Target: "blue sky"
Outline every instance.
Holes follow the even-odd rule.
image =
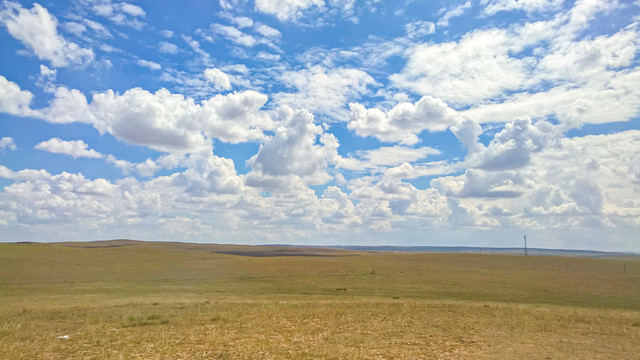
[[[525,233],[531,247],[640,251],[640,59],[640,1],[484,0],[453,1],[303,0],[117,1],[113,0],[1,1],[0,6],[0,234],[2,241],[73,241],[120,238],[227,243],[520,246]]]

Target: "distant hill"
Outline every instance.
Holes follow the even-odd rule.
[[[475,253],[498,254],[505,254],[524,255],[524,248],[507,248],[456,246],[371,246],[349,245],[343,246],[310,246],[314,247],[340,249],[358,251],[397,252],[418,252],[441,253]],[[590,250],[560,249],[532,248],[527,248],[527,255],[546,256],[592,257],[605,257],[632,256],[637,254],[621,252],[610,252]],[[297,245],[285,245],[281,244],[271,246],[283,246],[300,247]]]
[[[355,245],[336,245],[332,246],[312,245],[273,244],[257,245],[243,245],[229,244],[147,241],[124,239],[115,239],[113,240],[102,240],[82,242],[62,242],[57,244],[74,247],[93,248],[101,248],[146,245],[152,244],[162,246],[178,245],[182,244],[190,246],[194,249],[208,249],[215,252],[231,254],[242,254],[246,256],[311,256],[344,255],[331,253],[332,250],[345,250],[361,252],[414,252],[437,253],[463,253],[524,255],[524,248],[504,247],[500,248],[490,247],[456,246],[395,246],[389,245],[377,246]],[[604,257],[608,258],[617,257],[638,256],[638,254],[622,252],[612,252],[589,250],[563,249],[527,248],[527,255],[536,256],[589,257],[593,258]],[[17,244],[31,244],[34,242],[17,242]]]

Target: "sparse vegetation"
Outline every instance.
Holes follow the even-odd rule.
[[[231,246],[121,242],[117,243],[0,245],[0,359],[76,359],[99,358],[189,359],[318,358],[341,359],[382,358],[441,358],[490,359],[499,358],[634,359],[640,351],[640,267],[639,258],[611,259],[569,258],[479,254],[417,254],[367,253],[320,249],[314,254],[279,256],[254,256],[263,248]],[[243,255],[242,250],[254,252],[251,258]]]

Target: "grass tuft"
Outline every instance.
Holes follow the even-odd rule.
[[[121,326],[124,328],[137,327],[155,325],[162,325],[170,323],[168,320],[164,319],[159,315],[155,314],[152,314],[147,316],[129,316],[126,323]]]

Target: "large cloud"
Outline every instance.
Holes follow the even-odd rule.
[[[249,90],[223,95],[217,95],[209,99],[202,102],[197,119],[203,130],[209,137],[219,139],[224,142],[233,143],[260,140],[264,138],[263,130],[270,130],[274,128],[274,123],[268,115],[261,110],[268,99],[266,95],[253,91]]]
[[[297,92],[281,92],[273,95],[273,100],[280,105],[286,105],[296,108],[305,108],[315,114],[328,116],[330,120],[346,121],[348,116],[348,110],[345,105],[350,102],[359,100],[362,96],[368,92],[368,86],[376,84],[375,80],[365,72],[359,69],[343,68],[328,69],[322,66],[314,66],[310,68],[297,71],[286,71],[281,76],[282,81],[287,87],[295,88]]]
[[[215,96],[196,104],[193,99],[161,89],[154,93],[135,87],[119,95],[111,90],[94,94],[90,104],[81,92],[60,87],[56,91],[55,96],[48,107],[37,111],[35,115],[48,121],[58,123],[86,122],[91,124],[102,133],[109,133],[123,141],[165,152],[195,152],[206,151],[211,148],[211,139],[215,138],[225,142],[234,143],[259,140],[264,137],[263,131],[273,128],[273,123],[268,115],[260,110],[267,100],[266,96],[254,91],[247,91]]]
[[[84,94],[75,89],[69,89],[65,87],[59,87],[55,90],[54,97],[47,108],[36,110],[36,116],[48,122],[64,124],[72,123],[76,122],[91,123],[94,118],[90,107]]]
[[[501,121],[509,121],[515,117],[528,116],[535,118],[541,118],[552,115],[567,125],[573,127],[578,127],[585,123],[603,123],[623,121],[627,121],[638,115],[640,106],[640,92],[635,85],[640,79],[640,69],[634,69],[613,74],[609,79],[600,81],[595,80],[583,87],[576,87],[569,85],[560,85],[547,91],[535,93],[524,93],[511,96],[508,101],[501,103],[484,105],[462,112],[464,116],[482,123]]]
[[[457,109],[464,110],[461,115],[480,123],[501,121],[507,122],[516,117],[528,116],[532,118],[554,117],[569,126],[576,127],[584,123],[602,123],[628,120],[637,115],[640,107],[640,91],[632,85],[638,81],[637,56],[640,40],[637,23],[629,21],[630,25],[604,35],[594,36],[591,26],[597,16],[620,7],[619,3],[600,0],[576,1],[569,11],[557,13],[548,20],[514,24],[507,28],[488,28],[467,33],[458,40],[444,43],[420,43],[406,49],[407,63],[401,72],[389,76],[393,86],[421,95],[437,96]],[[517,9],[529,12],[549,10],[562,5],[559,1],[500,1],[484,1],[489,13]]]
[[[336,223],[341,224],[360,223],[362,222],[361,218],[357,215],[354,204],[342,190],[334,186],[329,186],[324,191],[320,200],[319,198],[319,213],[322,219],[323,223],[332,224]]]
[[[201,132],[197,130],[197,122],[194,115],[198,108],[191,99],[186,99],[181,95],[172,94],[163,88],[154,94],[138,88],[134,88],[120,95],[111,91],[95,94],[91,106],[92,124],[102,133],[109,133],[120,139],[130,143],[147,146],[162,151],[200,151],[209,147],[209,143]]]
[[[562,136],[561,126],[551,124],[545,121],[532,122],[530,118],[518,118],[507,124],[501,131],[496,134],[487,147],[479,143],[470,146],[464,164],[467,169],[463,175],[457,176],[450,176],[433,179],[430,184],[442,193],[450,196],[461,197],[494,198],[512,198],[519,197],[522,193],[525,181],[523,175],[517,171],[530,165],[535,154],[550,149],[559,149],[561,145],[560,140]],[[458,128],[455,135],[462,137]]]
[[[434,189],[419,190],[412,185],[395,179],[384,179],[375,183],[369,184],[357,181],[352,181],[350,187],[352,191],[349,197],[358,201],[357,212],[361,218],[370,223],[373,228],[382,231],[388,231],[395,228],[400,229],[405,226],[440,226],[445,225],[445,220],[450,213],[449,205],[447,203],[447,199]]]
[[[562,134],[557,126],[555,126],[545,121],[540,121],[533,124],[530,118],[518,118],[505,125],[504,129],[495,135],[488,147],[470,153],[467,158],[467,166],[493,171],[508,170],[524,167],[529,164],[532,153],[539,152],[558,143]]]
[[[521,196],[522,193],[514,189],[515,186],[520,185],[524,182],[520,174],[513,172],[489,172],[473,169],[467,169],[463,175],[457,176],[450,176],[440,177],[432,180],[430,184],[441,193],[449,197],[468,198],[515,198]]]
[[[50,175],[43,171],[38,177],[31,177],[25,181],[20,181],[5,187],[0,204],[12,207],[17,219],[20,223],[31,224],[58,222],[71,222],[79,218],[98,220],[107,217],[114,209],[115,203],[111,201],[118,191],[117,187],[103,179],[92,181],[81,175],[64,173],[57,175]],[[25,178],[19,176],[21,172],[19,172],[12,178],[16,179]]]
[[[170,175],[144,181],[128,178],[112,182],[102,179],[90,180],[79,174],[57,174],[27,169],[16,172],[0,165],[0,176],[14,181],[0,195],[4,234],[28,234],[34,223],[41,229],[55,230],[73,223],[73,229],[85,229],[83,233],[64,233],[71,238],[131,233],[173,239],[210,239],[215,233],[216,239],[251,236],[256,241],[280,242],[284,239],[301,239],[315,233],[345,239],[339,234],[368,234],[372,231],[434,230],[448,228],[522,230],[545,229],[551,234],[552,229],[616,228],[621,230],[640,225],[640,202],[636,201],[638,190],[634,185],[639,183],[637,160],[640,156],[640,131],[559,140],[559,145],[532,152],[528,166],[502,171],[470,170],[459,176],[438,178],[432,182],[433,188],[421,189],[398,179],[367,177],[355,178],[348,182],[347,191],[331,185],[319,197],[303,182],[302,175],[323,172],[328,160],[322,161],[320,154],[333,153],[308,140],[320,136],[321,130],[312,127],[309,114],[291,112],[284,115],[280,136],[274,136],[272,145],[264,146],[258,167],[268,165],[264,161],[267,154],[286,163],[276,166],[271,177],[288,178],[287,186],[265,198],[258,189],[242,185],[249,178],[237,174],[231,160],[204,154],[193,155],[180,162],[185,169]],[[285,165],[291,155],[303,151],[316,167],[300,168]],[[285,132],[292,136],[305,134],[303,142],[284,136]],[[619,145],[615,150],[610,147],[611,142]],[[296,117],[298,124],[289,123]],[[285,150],[291,144],[290,153]]]
[[[373,136],[385,142],[397,142],[410,145],[417,143],[419,134],[424,130],[433,131],[443,131],[454,125],[459,124],[462,120],[460,116],[443,101],[426,95],[414,104],[402,102],[386,113],[377,108],[367,109],[362,104],[350,104],[351,112],[351,118],[347,128],[354,130],[358,136]]]
[[[162,236],[161,228],[176,238],[193,235],[204,239],[204,234],[191,230],[181,234],[175,234],[169,228],[176,218],[188,213],[192,221],[197,221],[198,214],[202,213],[209,217],[215,212],[219,216],[205,220],[210,224],[220,222],[224,224],[225,211],[239,199],[235,196],[242,188],[242,179],[236,174],[232,160],[204,154],[189,156],[180,164],[187,169],[168,176],[162,176],[142,182],[130,177],[112,182],[101,178],[92,180],[79,173],[75,174],[63,173],[52,175],[45,171],[27,169],[15,172],[0,165],[0,176],[15,181],[0,192],[0,211],[7,210],[15,216],[5,231],[15,230],[29,235],[31,224],[38,224],[39,228],[54,229],[58,226],[78,225],[78,233],[64,231],[65,236],[81,238],[93,238],[107,234],[134,232],[154,236]],[[251,191],[244,191],[245,195],[251,195]]]
[[[418,45],[408,50],[408,61],[402,72],[390,76],[391,83],[396,87],[408,89],[417,94],[434,96],[454,105],[474,104],[489,99],[495,99],[507,91],[520,88],[527,78],[527,69],[532,65],[531,61],[510,56],[513,51],[513,41],[508,30],[498,29],[489,29],[469,33],[462,37],[461,41],[435,44],[427,43]]]
[[[192,155],[182,164],[188,168],[184,172],[171,175],[173,184],[179,187],[184,188],[186,192],[198,196],[202,196],[211,193],[239,193],[243,186],[242,179],[237,175],[233,161],[230,159],[213,156]]]
[[[516,130],[521,144],[529,143],[531,148],[527,156],[526,166],[506,167],[500,170],[468,169],[463,175],[441,177],[431,180],[432,187],[451,199],[457,199],[455,204],[477,212],[484,217],[492,217],[504,226],[519,226],[527,228],[578,228],[639,226],[640,222],[640,202],[629,200],[637,197],[639,189],[633,185],[637,182],[635,170],[639,154],[640,135],[638,131],[630,131],[609,135],[602,135],[571,138],[549,138],[550,133],[538,133],[532,124]],[[513,128],[495,137],[504,137],[515,132]],[[618,144],[615,150],[611,147],[612,142]],[[535,145],[535,141],[548,138]]]
[[[0,22],[4,23],[11,35],[30,48],[39,59],[50,61],[51,65],[55,67],[63,67],[71,64],[80,65],[85,65],[92,61],[94,57],[94,52],[90,49],[82,48],[75,43],[66,40],[57,32],[57,19],[48,12],[47,9],[38,4],[34,4],[32,9],[23,8],[20,4],[12,2],[4,2],[0,14]]]
[[[618,223],[640,224],[640,212],[636,212],[639,204],[628,201],[638,197],[638,189],[633,186],[637,179],[634,170],[637,166],[640,155],[640,132],[634,130],[608,135],[597,135],[571,139],[565,138],[561,140],[560,146],[540,153],[532,158],[532,169],[545,169],[539,176],[546,176],[548,183],[561,190],[561,194],[571,201],[559,201],[559,204],[574,202],[581,213],[596,215],[624,215],[614,220]],[[539,202],[541,209],[547,211],[551,208],[551,204]],[[635,217],[633,211],[628,211],[636,207]],[[614,148],[611,144],[616,144]]]
[[[640,69],[632,66],[640,43],[640,37],[635,30],[626,30],[610,35],[606,35],[591,39],[571,42],[557,40],[556,46],[545,56],[539,60],[529,81],[533,84],[542,83],[555,84],[544,91],[515,93],[501,102],[480,105],[463,112],[465,116],[480,122],[508,121],[515,117],[526,116],[538,118],[552,115],[568,125],[578,126],[584,123],[599,123],[629,120],[638,114],[640,106],[640,92],[635,85],[640,79]]]
[[[274,177],[296,175],[311,184],[323,184],[332,178],[325,172],[329,163],[336,160],[338,143],[334,135],[323,133],[322,128],[313,123],[313,115],[305,110],[294,110],[284,107],[279,110],[280,125],[276,128],[274,136],[267,139],[260,147],[258,153],[247,161],[248,165],[256,172],[267,177]]]
[[[560,3],[553,0],[530,1],[486,0],[490,14],[519,9],[527,19],[502,29],[488,27],[460,36],[452,33],[445,44],[413,42],[434,30],[429,22],[410,22],[402,39],[384,40],[372,37],[350,50],[314,48],[294,59],[279,53],[289,64],[266,63],[264,71],[210,56],[194,39],[184,36],[200,58],[178,71],[163,61],[163,81],[172,82],[173,90],[82,91],[53,85],[52,74],[44,91],[55,93],[48,107],[32,110],[32,94],[0,75],[0,112],[41,118],[58,125],[82,122],[120,140],[168,153],[136,163],[105,154],[102,159],[129,174],[140,174],[144,178],[90,179],[82,175],[27,169],[16,171],[0,165],[0,175],[8,185],[0,194],[0,220],[2,236],[27,237],[37,223],[40,235],[65,233],[72,239],[121,236],[186,240],[276,242],[330,241],[399,241],[411,230],[419,241],[434,241],[439,232],[443,243],[469,236],[474,229],[499,229],[511,234],[533,229],[577,231],[586,228],[636,229],[640,224],[640,167],[640,136],[637,131],[597,136],[563,138],[563,131],[580,124],[628,120],[638,115],[640,72],[637,67],[638,28],[636,23],[600,36],[596,14],[609,8],[606,1],[577,1],[570,11],[547,16],[545,12]],[[225,17],[237,27],[212,26],[212,30],[245,48],[234,46],[236,58],[258,52],[262,44],[278,53],[278,39],[291,33],[287,25],[282,33],[248,18]],[[264,1],[259,10],[292,22],[314,11],[324,22],[339,7],[352,14],[355,1]],[[396,144],[370,149],[349,148],[350,155],[339,156],[337,137],[346,136],[336,125],[335,137],[321,120],[344,120],[354,134]],[[469,151],[464,159],[447,159],[449,148],[434,149],[419,142],[422,131],[438,132],[449,129]],[[145,16],[141,8],[107,0],[94,3],[100,15],[124,23]],[[101,156],[81,140],[71,142],[53,138],[36,147],[73,156]],[[478,10],[478,2],[469,1],[442,12],[438,27],[469,10]],[[239,174],[234,165],[250,156],[244,152],[259,145],[228,146],[215,141],[234,143],[253,141],[263,144],[248,162],[249,172]],[[266,95],[251,90],[210,97],[213,92],[229,90],[235,88],[277,89],[270,105]],[[90,26],[90,22],[77,20],[64,29],[82,38]],[[220,3],[235,14],[234,6],[257,2],[227,0]],[[388,84],[382,72],[399,66],[401,70]],[[371,73],[386,85],[375,94],[376,83]],[[4,14],[20,15],[5,2]],[[389,59],[404,54],[406,66]],[[0,148],[10,149],[14,142],[2,139]],[[37,5],[26,15],[45,14]],[[179,86],[191,87],[190,98]],[[176,47],[163,47],[167,53],[176,53]],[[233,152],[233,160],[220,155]],[[58,79],[69,79],[63,70]],[[551,20],[530,22],[544,16]],[[237,159],[235,149],[246,157]],[[206,30],[195,34],[207,38]],[[5,151],[8,157],[20,155]]]

